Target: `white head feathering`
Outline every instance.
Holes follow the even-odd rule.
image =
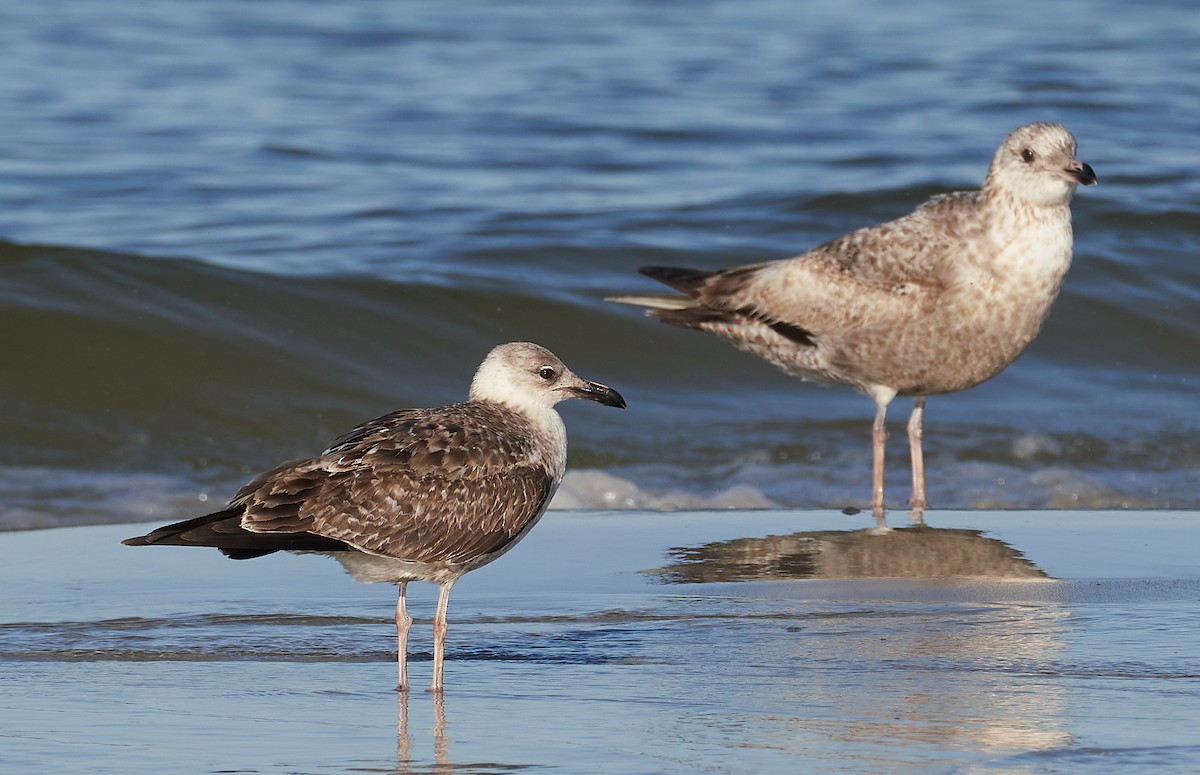
[[[1019,127],[1008,134],[994,155],[984,186],[985,192],[1009,198],[1019,203],[1037,206],[1064,206],[1068,204],[1077,185],[1094,183],[1096,179],[1090,167],[1076,159],[1076,140],[1065,127],[1054,123],[1036,123]]]
[[[485,400],[504,404],[533,416],[552,410],[555,404],[567,398],[583,398],[607,405],[623,408],[626,404],[617,392],[603,385],[585,380],[577,376],[556,356],[544,347],[528,342],[516,342],[497,346],[487,356],[476,372],[471,385],[470,400]]]
[[[553,388],[564,373],[569,378],[575,377],[553,353],[533,343],[519,342],[500,345],[492,349],[478,368],[472,381],[469,395],[472,400],[486,400],[505,404],[528,413],[538,413],[549,409],[568,396]],[[543,368],[553,370],[554,377],[547,379],[541,376]]]

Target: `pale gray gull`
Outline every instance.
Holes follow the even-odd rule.
[[[222,511],[170,525],[122,542],[128,545],[213,546],[232,559],[250,559],[282,550],[330,555],[359,581],[396,583],[399,590],[396,613],[400,691],[408,690],[406,659],[407,635],[412,622],[406,610],[406,586],[409,581],[426,580],[441,587],[435,615],[431,691],[442,691],[446,614],[451,588],[462,575],[495,560],[521,540],[540,519],[565,473],[567,447],[565,426],[554,405],[567,398],[583,398],[623,409],[626,402],[613,388],[577,377],[553,353],[536,344],[521,342],[497,346],[487,355],[474,376],[467,401],[437,408],[396,411],[363,424],[335,441],[321,456],[284,463],[245,484]]]
[[[884,486],[885,418],[889,403],[898,395],[915,398],[908,426],[913,482],[911,518],[919,523],[927,506],[922,445],[922,416],[927,397],[964,390],[990,379],[1010,364],[1038,334],[1069,267],[1073,250],[1070,202],[1077,185],[1097,182],[1092,168],[1076,158],[1076,139],[1061,124],[1036,123],[1016,128],[999,144],[981,189],[935,196],[904,217],[849,233],[793,258],[716,271],[668,267],[643,267],[639,271],[684,295],[618,297],[609,300],[648,307],[647,314],[670,324],[710,332],[806,381],[847,384],[874,399],[872,510],[882,527],[885,510]]]

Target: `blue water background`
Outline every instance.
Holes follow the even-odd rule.
[[[943,3],[827,2],[306,2],[292,0],[164,2],[0,3],[0,329],[6,363],[0,382],[0,528],[189,515],[223,499],[244,479],[284,458],[313,453],[351,425],[394,408],[459,400],[480,357],[496,342],[530,338],[551,347],[581,374],[618,386],[631,404],[622,418],[571,405],[572,470],[560,506],[863,506],[868,498],[870,402],[844,389],[807,387],[706,335],[668,329],[601,300],[607,295],[654,290],[634,269],[647,262],[715,267],[792,255],[848,230],[903,214],[933,193],[977,186],[1001,136],[1033,119],[1066,123],[1102,182],[1075,198],[1076,261],[1044,333],[1013,367],[981,388],[930,402],[925,440],[934,507],[1194,507],[1200,504],[1200,201],[1195,134],[1200,108],[1200,14],[1190,2]],[[889,480],[897,505],[905,490],[905,460],[895,444]]]

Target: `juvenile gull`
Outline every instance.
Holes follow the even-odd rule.
[[[324,553],[336,559],[359,581],[396,583],[399,590],[397,608],[399,690],[407,691],[406,646],[411,619],[406,612],[406,584],[418,579],[439,584],[440,592],[434,622],[434,658],[431,691],[442,691],[446,614],[450,590],[459,577],[498,558],[525,536],[543,514],[566,470],[566,430],[554,404],[568,398],[581,398],[624,409],[624,399],[612,388],[576,377],[550,350],[525,342],[500,345],[490,352],[473,377],[468,401],[438,408],[397,411],[367,422],[338,439],[319,457],[288,462],[258,476],[239,490],[224,510],[160,528],[122,543],[135,546],[159,544],[214,547],[232,559],[249,559],[281,551]]]
[[[1093,168],[1075,158],[1076,139],[1060,124],[1035,123],[1012,130],[996,151],[981,190],[938,195],[902,218],[849,233],[794,258],[717,271],[645,266],[638,271],[679,291],[684,295],[619,297],[609,300],[648,307],[647,314],[667,323],[714,333],[803,380],[847,384],[874,399],[872,510],[879,521],[886,513],[883,487],[886,408],[898,394],[915,398],[908,426],[913,479],[912,520],[920,523],[926,504],[922,447],[922,414],[928,396],[965,390],[995,376],[1020,354],[1039,332],[1071,261],[1073,244],[1069,204],[1077,184],[1095,184]]]

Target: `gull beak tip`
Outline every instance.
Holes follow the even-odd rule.
[[[623,397],[615,390],[603,384],[584,380],[582,385],[565,388],[572,397],[594,401],[600,404],[621,409],[625,409],[627,405]]]

